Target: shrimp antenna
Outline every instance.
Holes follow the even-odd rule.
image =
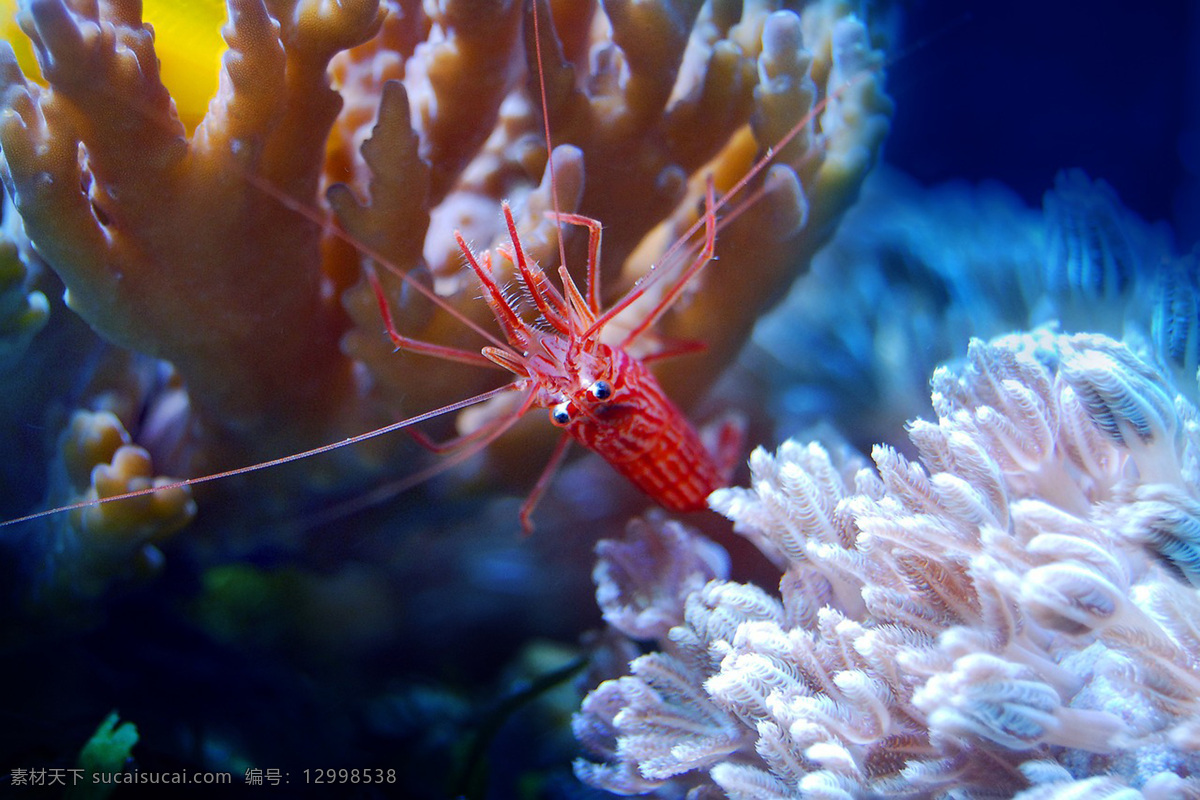
[[[397,266],[365,241],[360,241],[344,231],[337,223],[336,217],[327,217],[308,206],[259,176],[246,172],[243,176],[247,181],[288,209],[312,222],[357,250],[365,256],[386,268],[388,272],[400,278],[408,285],[493,345],[505,349],[509,349],[507,345],[454,306],[429,287]]]
[[[768,191],[763,185],[755,189],[747,196],[737,200],[738,194],[775,160],[775,156],[806,128],[817,120],[830,103],[840,98],[858,83],[910,58],[963,26],[974,22],[974,14],[968,10],[961,13],[936,30],[876,63],[867,66],[817,100],[801,119],[777,141],[768,147],[739,180],[719,197],[711,208],[713,215],[729,207],[729,212],[715,223],[718,232],[761,198]],[[593,322],[583,335],[592,336],[644,294],[647,289],[672,271],[668,267],[673,258],[685,257],[697,251],[701,245],[694,243],[693,238],[707,223],[702,215],[660,256],[659,263],[650,267],[650,271],[640,277],[627,292]],[[639,335],[649,328],[665,310],[666,304],[659,304],[649,323],[645,322],[623,341],[622,346],[627,346]],[[693,262],[675,282],[682,287],[703,267],[704,262]]]
[[[550,177],[551,203],[555,214],[560,264],[566,266],[566,257],[563,228],[554,160],[549,117],[547,93],[545,83],[545,70],[541,40],[539,6],[542,0],[532,0],[532,18],[539,90],[542,114],[543,129],[547,150],[547,166]],[[546,21],[552,25],[552,18]],[[589,286],[591,281],[589,275]],[[549,6],[547,10],[549,16]]]
[[[728,205],[761,173],[774,161],[775,156],[823,113],[830,102],[839,98],[859,81],[881,69],[881,65],[863,70],[815,102],[803,116],[776,142],[767,149],[733,185],[718,198],[713,195],[710,175],[706,198],[705,213],[690,226],[661,256],[658,263],[651,266],[650,271],[637,280],[625,294],[603,313],[599,315],[583,335],[591,336],[627,308],[671,270],[663,268],[682,252],[687,254],[694,246],[690,242],[701,229],[708,227],[708,216],[714,216]],[[673,297],[681,287],[691,280],[708,261],[695,259],[675,280],[676,286],[667,292],[667,297]],[[632,339],[649,328],[670,304],[660,303],[651,314],[651,319],[639,326],[634,335],[628,336],[622,346],[628,345]],[[746,210],[744,204],[737,213]]]
[[[499,395],[522,387],[521,383],[515,381],[463,400],[338,441],[319,446],[302,452],[220,472],[144,488],[112,496],[87,500],[37,512],[21,517],[0,522],[0,528],[6,527],[60,513],[153,494],[160,491],[177,489],[259,471],[308,458],[352,445],[412,426],[444,414],[454,412],[485,401]]]

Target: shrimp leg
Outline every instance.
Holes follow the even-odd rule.
[[[589,241],[587,263],[587,291],[586,295],[587,305],[594,315],[600,315],[600,279],[599,268],[601,249],[602,223],[598,220],[578,214],[562,212],[547,212],[547,217],[560,222],[589,228]]]
[[[520,509],[519,514],[523,535],[527,537],[532,534],[534,528],[531,517],[533,512],[540,501],[565,458],[567,452],[572,439],[570,433],[564,431],[557,443],[555,448],[541,474]]]
[[[711,174],[706,183],[705,212],[705,236],[704,243],[700,251],[690,264],[680,274],[663,294],[659,301],[638,325],[628,332],[621,345],[622,349],[629,347],[635,339],[651,328],[667,310],[674,304],[689,282],[702,268],[712,260],[715,254],[716,227],[715,206],[715,190]],[[622,308],[645,291],[645,284],[631,290],[622,301],[607,312],[596,324],[613,315],[613,310]]]
[[[381,314],[389,337],[395,346],[399,349],[477,366],[497,367],[495,363],[477,352],[431,343],[405,336],[398,331],[394,323],[389,304],[380,281],[373,268],[367,265],[364,272],[375,294]]]

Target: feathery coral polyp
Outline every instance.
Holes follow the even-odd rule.
[[[640,571],[649,586],[614,582],[606,564],[621,548],[604,543],[596,583],[608,606],[626,594],[659,601],[658,616],[683,620],[665,634],[650,632],[661,650],[633,661],[629,675],[601,684],[584,703],[576,722],[577,736],[601,762],[579,762],[577,772],[586,782],[631,794],[670,784],[717,787],[734,797],[855,796],[938,796],[951,790],[1043,798],[1092,790],[1101,771],[1108,785],[1134,787],[1155,798],[1195,791],[1197,705],[1200,603],[1185,578],[1195,581],[1200,478],[1194,408],[1126,347],[1102,336],[1043,333],[972,342],[965,362],[939,370],[933,381],[937,420],[912,423],[919,462],[884,446],[874,449],[874,468],[815,444],[785,443],[773,457],[760,449],[751,457],[752,487],[718,490],[710,501],[784,571],[778,597],[698,568],[704,562],[679,547],[682,533],[661,522],[636,528],[639,540],[654,532],[664,544],[638,550],[662,561]],[[681,598],[682,572],[706,584]],[[646,636],[615,615],[607,618],[629,635]],[[698,554],[714,545],[689,533]],[[689,727],[662,723],[687,718]]]

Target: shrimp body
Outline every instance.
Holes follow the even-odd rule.
[[[604,458],[618,472],[668,510],[683,512],[705,509],[707,496],[726,482],[726,476],[682,411],[669,399],[644,363],[621,348],[594,341],[573,342],[548,335],[541,343],[544,353],[566,350],[561,359],[537,356],[530,359],[531,375],[536,374],[540,387],[536,404],[550,409],[551,422],[566,431],[574,440]]]
[[[481,355],[518,376],[511,386],[526,395],[517,414],[495,425],[498,432],[532,407],[548,408],[551,422],[564,431],[558,447],[521,513],[527,531],[531,529],[529,515],[572,439],[600,455],[633,484],[667,509],[683,512],[702,510],[710,493],[726,484],[729,471],[711,454],[685,416],[666,395],[644,361],[628,352],[629,343],[648,328],[678,292],[672,291],[618,346],[601,342],[601,332],[618,311],[642,290],[633,289],[614,307],[602,312],[599,306],[599,278],[600,222],[580,215],[556,213],[558,221],[588,227],[590,232],[587,292],[581,292],[564,266],[560,266],[561,292],[524,253],[509,207],[502,205],[511,243],[496,249],[499,256],[512,264],[533,308],[520,307],[513,299],[516,295],[502,291],[493,272],[491,250],[476,255],[458,233],[458,245],[481,284],[483,294],[507,340],[509,347],[484,347]],[[682,280],[712,258],[715,235],[711,186],[705,245]],[[525,321],[531,310],[539,317],[536,325]],[[379,304],[386,314],[386,302],[380,293]],[[400,347],[405,345],[394,330],[392,334]]]

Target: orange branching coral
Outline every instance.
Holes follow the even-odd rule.
[[[346,3],[327,14],[281,14],[273,19],[260,3],[236,3],[226,34],[230,44],[218,94],[196,134],[188,140],[159,78],[152,33],[139,20],[139,3],[103,4],[103,19],[96,5],[35,1],[22,9],[21,24],[38,48],[48,91],[27,83],[9,54],[4,60],[5,110],[0,135],[9,189],[36,249],[66,283],[68,304],[110,341],[175,362],[202,407],[244,424],[290,409],[292,417],[312,413],[332,391],[339,364],[335,308],[323,299],[318,229],[253,189],[258,180],[300,197],[312,196],[320,179],[326,133],[340,105],[324,73],[331,55],[370,36],[379,22],[372,2]]]
[[[488,371],[393,351],[361,267],[368,254],[378,263],[402,333],[449,346],[477,348],[484,343],[460,321],[400,280],[401,272],[433,289],[468,317],[483,320],[488,312],[463,272],[450,230],[461,229],[478,249],[503,242],[499,202],[512,203],[528,250],[547,266],[557,259],[558,233],[543,213],[553,207],[534,52],[541,45],[559,207],[600,219],[605,225],[602,272],[609,301],[662,261],[667,244],[698,217],[706,175],[725,193],[758,156],[825,98],[829,101],[740,200],[718,232],[719,261],[661,323],[662,335],[704,341],[709,349],[665,374],[667,390],[693,398],[735,353],[759,314],[805,266],[853,198],[881,143],[890,110],[866,28],[842,2],[823,0],[795,13],[782,2],[735,4],[667,0],[637,3],[540,2],[537,32],[530,2],[453,0],[435,4],[404,0],[232,0],[218,92],[194,134],[188,137],[159,78],[153,36],[134,1],[28,0],[19,21],[35,46],[48,88],[27,81],[7,47],[1,56],[3,177],[35,249],[66,284],[68,305],[107,341],[173,362],[209,435],[265,455],[363,428],[378,418],[379,400],[394,414],[421,412],[495,384]],[[573,270],[583,268],[585,235],[572,228],[565,243]]]

